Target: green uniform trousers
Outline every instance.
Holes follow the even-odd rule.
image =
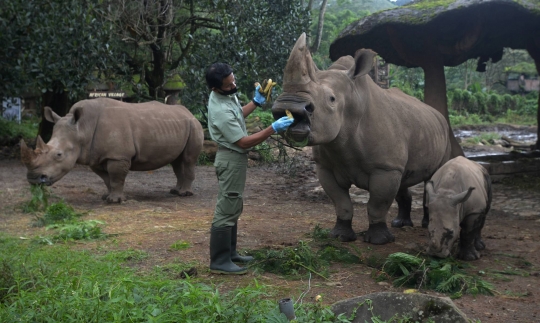
[[[243,210],[243,195],[246,181],[247,163],[247,154],[238,153],[238,152],[224,148],[220,148],[217,153],[214,164],[218,180],[219,188],[212,226],[219,227],[234,226]]]

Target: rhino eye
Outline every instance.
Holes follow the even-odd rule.
[[[330,99],[331,102],[335,102],[335,100],[336,100],[334,96],[331,96]]]

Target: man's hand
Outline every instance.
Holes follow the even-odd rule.
[[[259,90],[261,87],[261,85],[257,85],[256,89],[255,90],[255,95],[253,99],[257,106],[261,106],[262,105],[266,102],[266,98],[259,92]]]
[[[272,128],[273,128],[275,132],[281,132],[287,130],[289,127],[294,121],[294,119],[292,119],[286,116],[283,117],[272,123]]]

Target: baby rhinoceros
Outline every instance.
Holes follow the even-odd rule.
[[[457,257],[464,260],[475,260],[480,258],[479,250],[485,249],[485,245],[481,238],[481,231],[484,225],[486,216],[490,208],[492,198],[490,177],[486,169],[477,163],[460,156],[450,160],[438,169],[426,185],[426,202],[429,214],[429,223],[428,227],[430,240],[427,253],[433,256],[445,258],[450,255],[459,235],[459,249]]]

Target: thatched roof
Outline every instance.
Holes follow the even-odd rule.
[[[502,56],[502,48],[526,49],[530,42],[540,42],[540,0],[420,0],[404,6],[375,13],[349,25],[330,46],[330,58],[334,61],[345,55],[353,55],[358,48],[371,48],[388,62],[398,65],[417,68],[418,63],[403,55],[403,47],[410,52],[422,53],[428,41],[440,53],[446,66],[455,66],[469,59],[479,57],[485,62],[490,58],[497,62]]]

